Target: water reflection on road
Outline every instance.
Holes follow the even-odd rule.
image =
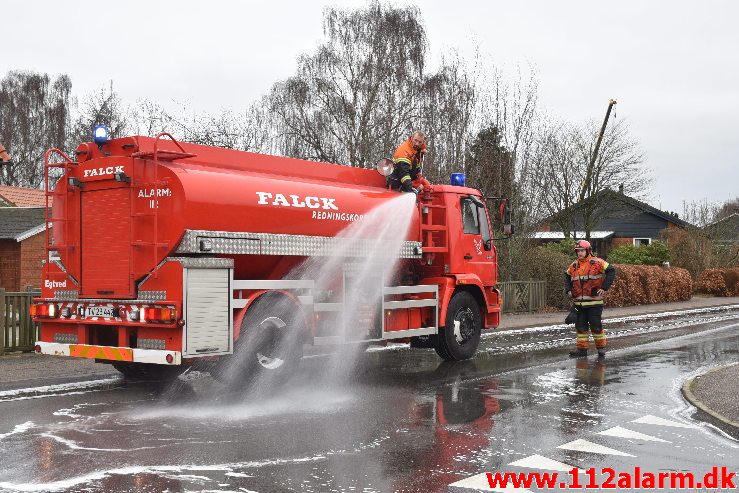
[[[440,362],[432,352],[382,351],[365,353],[352,368],[336,368],[348,376],[332,387],[319,377],[322,358],[305,359],[299,376],[281,391],[248,396],[228,390],[205,374],[192,373],[170,385],[127,384],[116,389],[0,403],[5,420],[0,432],[0,489],[4,491],[296,491],[392,491],[425,492],[448,491],[449,484],[484,470],[502,470],[512,461],[534,454],[552,454],[559,445],[649,413],[684,420],[689,413],[674,389],[676,383],[699,367],[737,360],[739,350],[736,329],[720,329],[728,320],[714,320],[704,333],[682,332],[679,337],[662,341],[646,338],[646,345],[617,344],[606,361],[565,359],[556,349],[534,353],[484,354],[478,359],[457,364]],[[644,466],[662,467],[660,460],[721,463],[736,457],[735,444],[711,428],[702,427],[698,435],[669,437],[671,443],[683,443],[663,457],[651,452]],[[592,453],[562,450],[557,460],[578,465],[594,463]]]

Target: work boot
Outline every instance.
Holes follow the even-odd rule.
[[[587,357],[587,355],[588,349],[578,348],[568,354],[570,358],[582,358]]]
[[[598,348],[597,351],[598,355],[598,359],[604,359],[606,356],[606,352],[605,348]]]

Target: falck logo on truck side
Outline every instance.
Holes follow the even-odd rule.
[[[112,166],[96,168],[88,169],[84,170],[83,177],[90,177],[99,176],[112,175],[116,173],[122,173],[124,170],[124,166],[122,165],[120,166]]]
[[[258,205],[268,205],[288,207],[316,209],[331,210],[339,210],[335,203],[336,198],[329,198],[310,196],[305,197],[291,194],[286,196],[280,193],[262,192],[256,192],[259,198]]]
[[[311,214],[311,219],[351,222],[357,221],[363,219],[364,215],[355,213],[341,212],[335,202],[336,198],[331,198],[311,196],[304,196],[292,194],[285,195],[280,193],[264,192],[256,192],[258,199],[257,205],[269,205],[282,207],[301,208],[312,209]]]

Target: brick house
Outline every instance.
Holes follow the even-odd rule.
[[[660,238],[664,231],[673,228],[684,228],[691,225],[672,214],[658,209],[624,194],[609,189],[599,193],[596,200],[598,205],[594,207],[595,226],[591,231],[591,242],[599,255],[606,256],[610,249],[623,245],[647,245]],[[564,240],[564,233],[557,230],[557,215],[544,220],[534,237],[543,243]],[[585,207],[585,201],[572,206],[567,212],[577,239],[585,238],[583,215]]]
[[[45,209],[41,207],[0,207],[0,287],[8,291],[20,291],[29,286],[39,289],[41,281],[41,264],[46,255],[45,248]]]

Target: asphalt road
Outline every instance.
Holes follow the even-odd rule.
[[[192,372],[171,385],[133,384],[114,379],[44,388],[0,391],[0,491],[102,491],[349,492],[433,492],[490,490],[484,472],[531,472],[559,468],[612,468],[617,472],[631,472],[636,465],[647,472],[688,471],[701,476],[715,466],[739,469],[739,442],[710,425],[693,419],[694,409],[684,402],[679,390],[683,380],[710,367],[736,361],[739,355],[739,310],[720,308],[708,311],[665,314],[646,320],[624,319],[610,322],[611,350],[606,361],[566,359],[573,337],[569,329],[559,326],[501,332],[485,338],[478,359],[458,364],[442,364],[432,351],[408,349],[402,346],[338,356],[313,355],[304,359],[299,376],[278,392],[269,389],[249,396],[230,391],[204,374]]]

